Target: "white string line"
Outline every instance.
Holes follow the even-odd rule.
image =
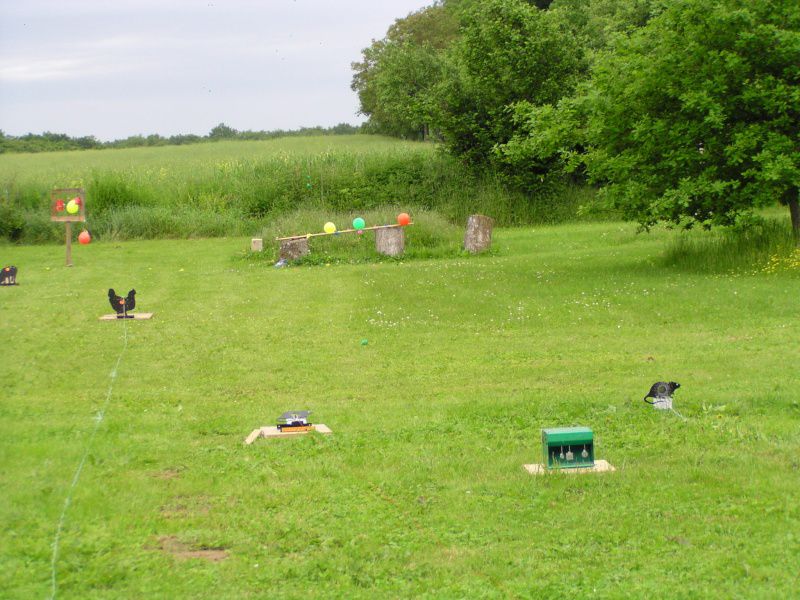
[[[79,479],[86,460],[91,449],[92,443],[101,422],[109,405],[118,368],[123,355],[127,347],[127,323],[125,319],[123,323],[124,338],[123,347],[110,374],[110,382],[104,404],[100,412],[94,417],[95,423],[89,438],[85,451],[75,472],[63,506],[52,546],[53,550],[51,562],[51,591],[50,600],[55,600],[57,588],[56,577],[56,566],[58,558],[59,542],[66,515],[70,505],[73,493]]]

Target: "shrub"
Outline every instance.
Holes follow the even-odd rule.
[[[22,237],[25,227],[25,219],[22,212],[7,205],[0,205],[0,238],[4,238],[17,243]]]

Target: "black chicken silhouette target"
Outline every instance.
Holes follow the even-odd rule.
[[[113,314],[108,314],[100,316],[100,320],[105,321],[113,321],[120,319],[148,320],[152,318],[155,313],[149,312],[143,312],[139,309],[135,314],[131,312],[138,307],[137,294],[136,289],[131,289],[125,297],[118,295],[114,289],[110,288],[107,293],[108,301],[114,311]]]
[[[135,289],[131,289],[125,299],[117,295],[113,288],[108,290],[109,301],[116,314],[116,318],[120,319],[125,318],[134,318],[134,316],[128,314],[128,311],[132,311],[135,307],[135,297],[136,293]]]

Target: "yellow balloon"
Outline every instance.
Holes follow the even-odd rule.
[[[336,232],[336,228],[335,224],[331,222],[327,222],[324,226],[324,232],[328,234],[332,234]]]
[[[79,212],[80,207],[79,206],[74,200],[70,200],[67,204],[66,209],[69,214],[73,215]]]

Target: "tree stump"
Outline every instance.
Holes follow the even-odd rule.
[[[305,238],[297,238],[299,239],[283,240],[280,243],[279,258],[289,261],[295,260],[309,254],[308,240]]]
[[[471,253],[478,253],[488,249],[491,245],[491,238],[493,226],[493,219],[483,215],[471,215],[468,219],[464,242],[464,249]]]
[[[398,256],[403,254],[404,250],[404,228],[400,227],[392,227],[390,228],[375,229],[375,239],[376,251],[381,254],[391,256]]]
[[[255,238],[251,239],[251,251],[255,252],[259,252],[263,251],[263,239],[261,238]]]

